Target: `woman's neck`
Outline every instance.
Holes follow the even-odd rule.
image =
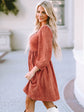
[[[40,27],[41,27],[48,24],[46,23],[48,22],[42,22],[41,24],[40,22]]]

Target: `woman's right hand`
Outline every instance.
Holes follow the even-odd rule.
[[[29,81],[35,74],[35,72],[31,71],[29,72],[25,75],[25,79],[26,77]]]

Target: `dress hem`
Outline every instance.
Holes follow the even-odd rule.
[[[24,91],[26,95],[28,95],[32,100],[39,101],[55,101],[60,100],[60,96],[55,99],[52,100],[52,99],[47,100],[49,99],[45,100],[47,99],[45,98],[40,99],[42,98],[36,98],[35,96],[35,98]]]

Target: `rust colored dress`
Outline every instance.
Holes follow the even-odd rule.
[[[47,25],[45,25],[41,27],[38,32],[37,32],[32,35],[31,34],[30,41],[30,48],[28,57],[28,61],[29,71],[31,71],[34,66],[37,66],[39,69],[32,78],[26,85],[23,90],[28,96],[34,100],[47,101],[55,101],[59,99],[60,98],[58,90],[57,82],[56,79],[55,74],[51,60],[52,52],[52,36],[53,38],[52,32],[49,26]]]

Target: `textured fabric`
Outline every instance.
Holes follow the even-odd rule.
[[[55,101],[59,99],[60,98],[59,95],[57,83],[56,79],[55,74],[51,60],[52,52],[52,36],[53,38],[52,32],[49,26],[47,25],[45,25],[41,27],[38,32],[37,32],[32,35],[31,34],[30,41],[30,48],[28,57],[28,61],[29,71],[31,71],[34,66],[37,66],[39,69],[40,70],[36,72],[32,79],[28,81],[28,82],[24,88],[23,91],[30,97],[35,100],[48,101]]]

